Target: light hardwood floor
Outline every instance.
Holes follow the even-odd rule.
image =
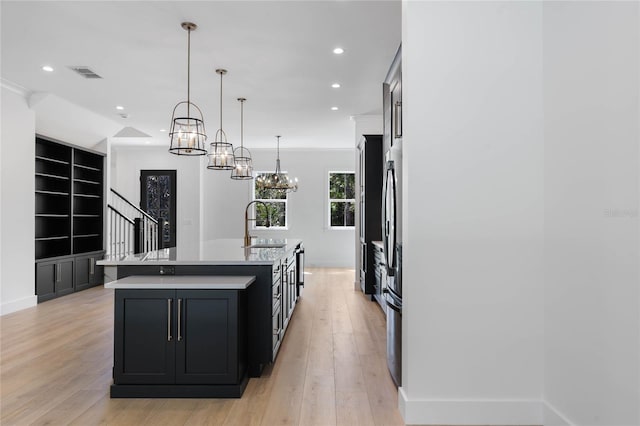
[[[251,378],[242,399],[110,399],[109,393],[113,355],[113,291],[97,287],[41,304],[35,307],[1,317],[0,402],[0,423],[4,425],[59,424],[88,425],[101,424],[124,425],[377,425],[391,426],[404,424],[397,408],[397,392],[386,367],[385,321],[381,309],[362,294],[353,290],[353,269],[310,269],[303,294],[297,306],[276,362],[265,371],[261,378]]]

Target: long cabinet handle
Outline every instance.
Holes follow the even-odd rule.
[[[89,263],[90,275],[94,275],[95,271],[95,260],[92,256],[92,258],[89,258]]]
[[[177,325],[177,334],[178,332],[177,340],[180,341],[182,340],[181,326],[182,308],[182,300],[180,297],[178,300]]]
[[[171,341],[172,340],[171,331],[171,313],[172,299],[167,299],[167,341]]]
[[[396,101],[395,103],[394,114],[394,134],[395,138],[403,137],[402,136],[402,102],[400,101]]]

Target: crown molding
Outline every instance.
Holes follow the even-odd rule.
[[[26,101],[32,95],[32,91],[24,87],[3,78],[0,78],[0,86],[5,89],[9,90],[25,98]]]

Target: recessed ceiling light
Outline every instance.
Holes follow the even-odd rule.
[[[160,129],[160,132],[166,132],[166,129]]]
[[[116,109],[119,110],[124,110],[124,107],[122,106],[118,106],[120,105],[116,106]]]
[[[344,49],[339,47],[335,48],[333,50],[334,55],[335,54],[342,54],[344,53]]]
[[[48,72],[53,72],[54,70],[54,68],[48,65],[46,65],[42,67],[42,70]]]
[[[342,86],[338,83],[334,83],[330,86],[333,88],[339,88]]]
[[[332,107],[331,108],[332,111],[337,111],[339,108],[336,106]]]

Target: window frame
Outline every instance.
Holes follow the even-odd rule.
[[[288,230],[288,212],[289,214],[288,201],[289,193],[285,193],[286,197],[283,199],[256,199],[256,179],[259,175],[264,174],[269,174],[273,173],[273,170],[269,171],[258,171],[254,170],[254,178],[252,182],[251,191],[251,195],[252,201],[261,201],[267,203],[283,203],[285,207],[285,222],[284,226],[273,226],[268,227],[264,226],[258,226],[256,221],[251,221],[252,225],[251,229],[256,230],[263,230],[267,231],[272,230],[277,231]],[[253,218],[257,217],[256,210],[257,209],[256,204],[252,204],[253,214]],[[281,173],[288,175],[288,171],[281,171]]]
[[[356,206],[356,173],[352,170],[328,170],[326,177],[326,195],[327,205],[326,209],[327,219],[326,221],[328,229],[333,230],[355,230],[356,214],[355,210]],[[331,198],[331,174],[351,174],[354,178],[354,198],[350,199],[335,199]],[[331,224],[331,205],[333,202],[352,203],[354,207],[354,225],[347,225],[335,226]]]

